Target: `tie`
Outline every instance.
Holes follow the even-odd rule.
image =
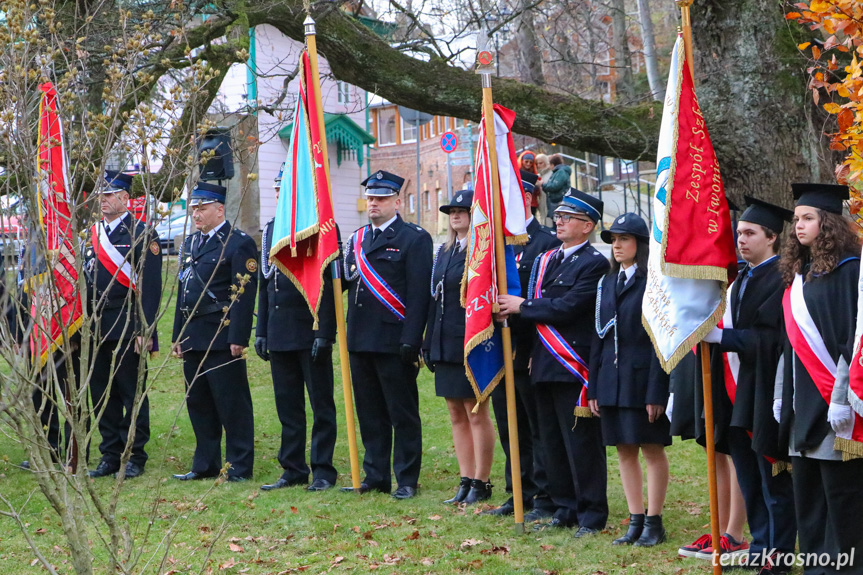
[[[752,276],[752,267],[747,267],[746,273],[742,276],[741,282],[740,289],[738,293],[736,310],[735,315],[735,323],[738,321],[741,304],[742,304],[743,296],[749,280]]]
[[[382,230],[379,228],[377,228],[373,230],[373,238],[372,242],[374,243],[380,236],[382,234]]]
[[[208,234],[203,234],[202,232],[201,237],[200,243],[197,247],[195,252],[200,253],[203,249],[207,243],[207,242],[210,237]]]
[[[564,252],[559,249],[549,264],[546,273],[546,277],[552,277],[552,275],[560,265],[564,258]]]
[[[621,270],[619,274],[618,279],[616,286],[616,295],[619,295],[623,290],[626,283],[626,275],[625,271]]]

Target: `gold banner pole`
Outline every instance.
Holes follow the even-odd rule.
[[[492,183],[492,198],[494,225],[494,243],[498,293],[507,294],[505,246],[500,200],[500,186],[495,138],[493,103],[491,80],[491,71],[480,71],[482,82],[484,123]],[[515,529],[517,534],[524,534],[524,523],[520,455],[518,436],[511,331],[506,320],[501,327],[503,347],[507,416],[509,431],[510,453]]]
[[[353,490],[359,493],[360,485],[360,472],[352,390],[351,376],[347,346],[346,326],[344,310],[341,277],[338,271],[338,259],[333,264],[333,286],[337,327],[337,334],[345,409],[346,422],[351,470],[351,479]],[[316,104],[319,127],[324,130],[324,121],[316,41],[316,29],[314,21],[309,14],[304,21],[305,35],[311,66],[311,87]],[[332,207],[332,194],[325,132],[321,142],[323,162],[327,183],[327,199]]]

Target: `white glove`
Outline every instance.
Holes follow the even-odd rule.
[[[703,340],[708,343],[721,343],[723,330],[717,327],[716,327],[704,337]]]
[[[773,416],[777,423],[780,423],[781,418],[782,404],[782,398],[778,398],[773,400]]]
[[[839,436],[848,435],[853,427],[854,419],[854,415],[850,405],[843,405],[831,402],[828,409],[828,420],[834,432]]]
[[[669,396],[665,412],[665,414],[671,423],[673,409],[674,397],[674,393],[670,393]]]

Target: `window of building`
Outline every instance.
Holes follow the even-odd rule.
[[[427,211],[431,211],[432,208],[431,203],[431,196],[430,191],[426,190],[423,195],[424,195],[424,199],[425,209]]]
[[[444,120],[444,131],[450,131],[453,127],[453,119],[450,117],[445,117]]]
[[[401,119],[401,142],[403,143],[416,142],[417,138],[417,126],[414,124]]]
[[[378,135],[377,146],[393,145],[397,143],[396,122],[396,107],[392,107],[382,108],[378,110],[377,118],[378,130]]]
[[[341,81],[337,81],[336,85],[337,89],[337,101],[340,103],[350,103],[350,84]]]
[[[427,137],[430,138],[434,136],[435,135],[435,131],[436,119],[432,119],[432,121],[427,124],[428,128],[428,132]]]
[[[410,215],[415,213],[415,195],[412,193],[408,195],[409,211]]]

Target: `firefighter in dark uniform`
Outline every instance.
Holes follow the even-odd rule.
[[[174,475],[175,479],[186,481],[218,476],[222,467],[221,450],[222,429],[226,438],[225,458],[228,463],[227,481],[242,481],[253,477],[254,433],[253,409],[248,380],[245,354],[251,335],[258,271],[257,249],[254,240],[225,220],[225,187],[200,181],[190,195],[190,205],[197,232],[186,238],[180,251],[178,270],[180,279],[172,340],[174,354],[182,358],[187,389],[187,406],[197,444],[190,473]]]
[[[97,467],[89,472],[91,477],[103,477],[120,471],[121,459],[132,433],[131,453],[125,468],[125,478],[135,478],[143,473],[148,457],[144,449],[150,435],[148,398],[146,392],[146,368],[140,390],[138,384],[139,364],[153,347],[152,335],[161,296],[161,266],[162,256],[159,242],[145,224],[135,219],[127,210],[133,176],[108,170],[105,175],[106,186],[99,195],[103,219],[95,223],[90,231],[90,242],[85,249],[83,267],[86,276],[88,291],[86,299],[89,313],[94,317],[90,364],[92,368],[90,387],[92,404],[102,439],[100,444],[101,460]],[[139,410],[133,427],[131,417],[137,400]],[[141,318],[138,302],[144,314]]]
[[[534,264],[528,291],[529,298],[506,295],[499,295],[501,315],[521,314],[522,319],[536,324],[537,338],[531,354],[531,381],[535,389],[543,461],[558,461],[566,453],[570,473],[558,472],[560,466],[548,467],[548,492],[556,508],[550,526],[555,527],[579,526],[576,538],[598,533],[605,527],[608,516],[606,458],[598,419],[589,416],[586,390],[591,343],[593,339],[597,281],[610,269],[609,261],[590,245],[589,237],[602,216],[603,202],[594,197],[572,188],[558,205],[554,215],[560,247],[539,257]],[[576,426],[575,412],[580,413]]]
[[[421,466],[422,435],[416,379],[419,367],[419,355],[429,308],[433,245],[430,235],[419,226],[404,221],[398,213],[401,202],[399,194],[404,179],[384,171],[378,171],[364,181],[371,223],[357,230],[347,242],[344,264],[348,290],[347,336],[357,413],[365,452],[363,464],[365,476],[359,491],[375,490],[386,493],[391,491],[390,455],[398,486],[392,496],[400,500],[415,496]]]
[[[314,479],[308,491],[323,491],[333,487],[337,478],[337,472],[333,465],[333,455],[337,433],[336,411],[333,394],[332,346],[336,336],[336,320],[331,273],[324,273],[324,286],[318,313],[318,329],[314,330],[314,322],[307,301],[287,276],[269,262],[274,218],[266,224],[263,237],[259,279],[258,316],[254,351],[264,360],[270,362],[277,411],[282,431],[278,460],[285,472],[275,483],[261,486],[264,491],[296,485],[308,485],[310,471]],[[306,421],[304,387],[308,390],[313,419],[310,459],[311,470],[305,461]],[[278,202],[282,172],[275,180],[276,198]]]
[[[545,468],[541,461],[539,447],[540,443],[535,399],[528,368],[532,348],[536,339],[534,326],[528,322],[521,322],[519,316],[513,316],[511,325],[515,336],[515,356],[513,361],[516,391],[516,406],[522,478],[522,491],[525,510],[533,510],[524,517],[527,522],[551,516],[554,510],[546,490],[547,482]],[[552,230],[540,224],[538,220],[530,216],[527,223],[528,243],[513,246],[517,262],[523,297],[527,297],[527,289],[534,261],[540,254],[561,245]],[[507,492],[511,494],[512,488],[509,440],[505,386],[498,384],[491,396],[500,441],[506,457],[505,474]],[[538,175],[521,170],[522,184],[526,196],[534,194]],[[491,515],[510,515],[515,513],[511,496],[501,507],[482,512]]]

